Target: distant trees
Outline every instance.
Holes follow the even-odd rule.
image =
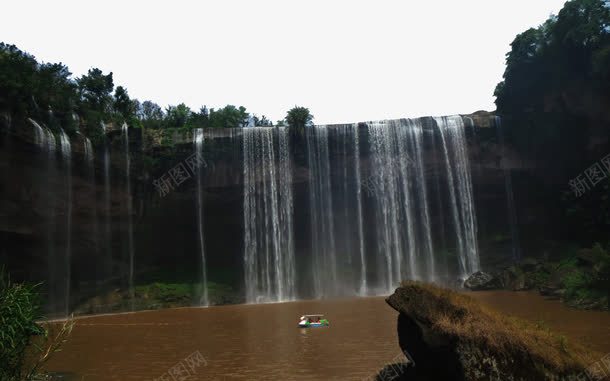
[[[223,108],[217,110],[211,109],[209,117],[210,127],[217,128],[224,128],[241,127],[248,124],[249,115],[246,111],[246,108],[242,106],[238,107],[232,105],[228,105]]]
[[[15,119],[30,117],[56,130],[60,128],[71,134],[80,131],[90,137],[101,137],[102,133],[101,122],[121,124],[127,122],[131,127],[158,128],[230,128],[247,126],[250,122],[255,126],[272,126],[273,122],[265,116],[250,115],[244,106],[227,105],[218,109],[202,107],[196,112],[183,103],[169,106],[164,110],[161,106],[149,100],[141,102],[130,97],[127,89],[120,85],[115,87],[113,73],[105,73],[97,68],[91,68],[86,74],[74,79],[67,66],[60,63],[38,63],[35,58],[12,45],[0,43],[0,113],[7,113]],[[295,107],[287,113],[286,121],[278,121],[278,125],[286,125],[301,128],[311,124],[313,117],[306,107]]]

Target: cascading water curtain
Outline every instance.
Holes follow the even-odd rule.
[[[466,276],[479,269],[476,221],[466,138],[461,116],[434,119],[408,119],[373,122],[361,125],[314,126],[305,129],[306,144],[309,238],[308,254],[298,262],[305,266],[299,283],[305,287],[300,293],[320,298],[342,295],[377,295],[391,293],[400,281],[407,279],[435,282],[449,280],[449,268],[456,268],[460,276]],[[243,130],[244,196],[244,254],[246,298],[249,303],[287,300],[295,297],[292,179],[287,129],[248,128]],[[450,257],[436,252],[446,252],[444,218],[438,214],[445,214],[453,221],[456,263],[447,263]]]
[[[460,274],[463,279],[480,268],[477,239],[477,225],[473,197],[472,184],[463,119],[459,116],[435,118],[441,141],[445,161],[451,208],[455,231]]]
[[[429,221],[418,218],[416,203],[424,198],[419,193],[425,191],[425,186],[416,183],[421,180],[417,173],[418,167],[414,157],[419,157],[419,153],[413,151],[422,147],[411,143],[414,134],[408,130],[414,127],[404,120],[383,122],[370,122],[368,127],[371,150],[371,163],[375,173],[369,180],[373,189],[370,193],[375,206],[376,233],[378,266],[377,267],[377,280],[381,289],[390,292],[402,279],[424,279],[426,273],[421,270],[422,262],[421,257],[431,257],[432,253],[422,251],[423,246],[416,226],[423,225],[420,230],[429,231]]]
[[[339,290],[339,280],[337,272],[337,255],[336,251],[333,214],[333,196],[331,187],[328,136],[328,126],[314,126],[306,129],[308,161],[310,174],[309,183],[309,197],[311,244],[313,291],[315,297],[320,298],[337,294]]]
[[[66,316],[69,316],[70,304],[71,282],[72,248],[72,156],[71,143],[69,138],[65,132],[61,129],[60,134],[60,144],[61,152],[65,167],[66,210],[66,238],[64,262],[65,274],[65,300],[64,311]]]
[[[290,162],[288,132],[285,128],[252,127],[243,129],[243,158],[244,194],[243,198],[244,218],[244,263],[246,298],[247,303],[287,301],[295,298],[295,269],[293,225],[292,167]]]

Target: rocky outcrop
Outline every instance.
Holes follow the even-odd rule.
[[[585,376],[586,367],[600,357],[561,337],[526,322],[504,316],[479,304],[468,296],[434,286],[411,282],[407,282],[397,289],[394,294],[386,299],[387,303],[398,312],[398,338],[401,349],[409,353],[415,364],[414,376],[394,379],[441,380],[520,380],[524,381],[555,380],[577,380]]]
[[[481,271],[478,271],[467,278],[464,283],[464,287],[470,290],[474,291],[491,290],[498,289],[502,287],[502,285],[499,279],[492,275]]]
[[[608,310],[610,295],[610,254],[601,245],[597,244],[592,249],[581,249],[576,251],[570,256],[561,258],[554,261],[546,259],[526,258],[515,264],[489,273],[479,272],[472,274],[464,283],[464,288],[474,291],[501,289],[513,291],[538,291],[541,295],[551,299],[558,299],[575,308],[582,309]]]

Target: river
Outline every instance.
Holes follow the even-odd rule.
[[[386,364],[394,362],[401,355],[396,336],[396,312],[389,307],[381,297],[252,305],[238,305],[203,308],[189,308],[89,317],[78,319],[71,338],[62,351],[57,354],[47,366],[47,370],[66,374],[70,380],[86,381],[119,380],[173,380],[169,373],[188,372],[189,380],[369,380]],[[571,310],[557,301],[548,301],[533,293],[499,292],[471,293],[475,298],[501,311],[532,320],[542,321],[550,327],[603,353],[610,352],[610,313]],[[331,325],[327,328],[299,329],[296,325],[300,314],[325,314]],[[192,358],[202,360],[193,366]]]

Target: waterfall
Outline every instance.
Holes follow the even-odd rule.
[[[332,190],[330,180],[330,172],[328,138],[328,128],[324,126],[314,126],[306,128],[307,144],[307,153],[310,173],[309,186],[309,200],[312,259],[312,270],[314,295],[318,298],[335,295],[338,291],[337,263],[335,245]]]
[[[427,264],[427,281],[433,281],[436,277],[436,269],[435,256],[431,234],[429,206],[427,192],[426,176],[424,168],[423,147],[423,128],[420,118],[415,120],[408,120],[407,126],[410,135],[411,145],[411,152],[413,152],[415,169],[417,181],[415,183],[417,198],[419,207],[421,224],[419,224],[423,240],[423,251]]]
[[[47,174],[44,182],[45,192],[44,202],[48,212],[45,228],[45,237],[47,253],[48,278],[46,287],[49,295],[49,307],[51,311],[58,311],[60,300],[64,301],[65,295],[59,269],[64,267],[64,262],[61,257],[58,257],[56,248],[57,240],[56,234],[57,226],[63,225],[64,221],[57,221],[57,190],[54,180],[57,176],[57,142],[55,136],[50,130],[45,128],[46,144],[46,166]]]
[[[362,189],[360,155],[360,150],[359,131],[357,123],[350,126],[350,127],[353,138],[354,158],[355,189],[356,197],[357,219],[358,242],[359,246],[360,274],[360,281],[358,291],[359,295],[365,295],[368,293],[367,274],[367,267],[366,262],[364,241],[363,224],[362,193]]]
[[[112,273],[112,243],[111,220],[111,188],[110,171],[111,159],[109,147],[109,143],[106,136],[106,124],[100,121],[102,130],[104,134],[104,160],[103,164],[104,168],[104,207],[105,219],[104,223],[105,227],[105,231],[104,235],[105,241],[105,249],[106,249],[104,265],[104,275],[109,277]]]
[[[65,174],[66,200],[66,246],[64,259],[65,277],[65,312],[67,316],[69,314],[70,304],[71,278],[71,269],[72,255],[71,251],[72,247],[72,203],[72,162],[71,142],[64,130],[60,130],[60,146],[62,157],[64,162]]]
[[[502,160],[502,167],[504,178],[507,206],[512,243],[512,255],[514,261],[519,261],[521,256],[520,243],[517,215],[515,205],[512,183],[512,176],[507,164],[506,151],[504,140],[504,134],[500,117],[496,116],[494,121],[497,131],[498,139],[500,144]]]
[[[28,119],[28,120],[33,127],[34,129],[34,142],[38,145],[44,148],[46,140],[46,136],[45,132],[41,126],[35,121],[29,118]]]
[[[201,306],[209,306],[206,262],[204,241],[203,218],[203,200],[202,179],[201,168],[195,168],[197,185],[197,210],[198,234],[201,262],[201,277],[202,287],[201,296],[199,302]],[[193,141],[196,155],[198,155],[198,160],[203,157],[203,148],[204,138],[203,129],[195,129],[193,136]]]
[[[280,247],[284,252],[281,265],[275,268],[281,274],[280,285],[282,285],[282,289],[280,293],[279,300],[290,300],[295,298],[295,260],[294,247],[293,214],[292,167],[290,157],[289,132],[287,128],[276,129],[278,134],[279,146],[279,162],[280,170],[279,175],[280,205]]]
[[[404,121],[391,121],[387,122],[372,122],[367,125],[370,137],[372,170],[376,171],[372,178],[374,185],[372,196],[374,200],[376,212],[377,254],[379,265],[377,269],[377,279],[385,284],[381,285],[383,290],[390,291],[404,278],[419,279],[420,273],[418,269],[417,256],[418,249],[415,231],[415,217],[413,205],[413,180],[411,159],[408,150],[408,132]]]
[[[480,266],[477,243],[477,230],[472,191],[472,185],[470,173],[470,166],[467,151],[463,119],[458,116],[435,118],[440,136],[445,160],[452,212],[457,240],[457,247],[461,276],[465,277],[478,270]]]
[[[28,118],[28,122],[33,126],[34,130],[34,142],[39,146],[47,151],[52,150],[54,153],[55,147],[55,139],[53,133],[46,127],[42,126],[32,119]]]
[[[132,209],[131,180],[130,174],[131,170],[129,143],[129,132],[127,124],[123,122],[122,129],[122,134],[124,146],[125,158],[126,184],[126,197],[128,225],[128,244],[129,266],[128,282],[130,298],[133,304],[134,292],[134,250],[132,213]]]
[[[86,175],[88,180],[90,183],[90,189],[92,202],[91,206],[92,210],[93,230],[93,243],[94,251],[96,255],[96,259],[98,258],[99,238],[99,229],[98,222],[96,184],[95,172],[94,153],[93,147],[90,139],[85,136],[82,136],[86,167],[87,171]],[[98,283],[102,278],[102,268],[96,267],[98,274]]]
[[[292,217],[293,211],[292,188],[292,173],[288,143],[288,131],[284,128],[255,127],[243,129],[243,156],[244,194],[243,198],[244,218],[244,266],[247,303],[285,301],[295,298],[295,271]],[[277,148],[274,136],[277,136]]]

